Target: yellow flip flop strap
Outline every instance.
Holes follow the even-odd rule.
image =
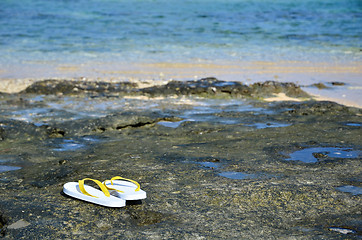
[[[106,184],[107,181],[110,181],[113,186],[113,180],[124,180],[129,181],[135,184],[138,187],[135,189],[135,193],[136,192],[140,190],[140,184],[137,182],[133,180],[124,178],[122,177],[117,176],[115,177],[114,177],[110,180],[106,180],[104,183],[107,189],[112,190],[116,190],[118,192],[125,192],[123,191],[108,187]]]
[[[96,183],[100,188],[105,195],[105,196],[110,197],[110,194],[106,187],[99,181],[94,179],[89,178],[85,178],[83,179],[78,181],[79,183],[79,187],[82,193],[88,196],[89,196],[93,197],[98,198],[98,197],[92,195],[87,192],[84,187],[84,181],[86,180],[90,180]]]

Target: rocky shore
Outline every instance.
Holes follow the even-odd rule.
[[[0,95],[0,237],[8,239],[360,239],[362,235],[361,202],[361,169],[361,109],[347,107],[331,102],[315,101],[293,83],[264,82],[248,85],[208,78],[195,81],[179,82],[173,81],[163,85],[141,88],[135,83],[114,83],[48,80],[35,83],[20,93]],[[103,207],[70,198],[62,193],[62,184],[87,177],[103,180],[119,175],[138,181],[149,197],[142,201],[129,201],[126,207],[116,209]],[[262,100],[280,93],[300,101],[266,102]]]

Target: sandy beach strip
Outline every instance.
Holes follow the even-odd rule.
[[[160,62],[150,63],[92,62],[81,64],[59,64],[43,62],[29,62],[12,68],[0,69],[0,92],[15,93],[23,90],[30,85],[38,80],[51,79],[57,79],[112,82],[125,81],[137,82],[145,87],[165,84],[171,80],[195,80],[207,77],[215,77],[221,80],[230,81],[238,81],[247,84],[269,80],[284,82],[293,82],[304,87],[303,89],[318,100],[328,100],[349,106],[362,108],[362,98],[360,98],[362,87],[362,62],[357,62],[341,63],[319,62],[293,61],[267,62],[265,61],[218,63],[198,61],[191,63],[178,63]],[[334,82],[343,83],[343,85],[329,87],[322,89],[309,86],[319,83],[328,84]],[[276,96],[275,101],[284,100],[283,98]]]

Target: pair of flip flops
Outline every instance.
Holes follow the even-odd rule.
[[[111,207],[124,207],[126,204],[126,200],[138,200],[146,198],[146,192],[140,189],[140,184],[133,180],[124,178],[117,176],[109,180],[107,180],[102,183],[97,180],[89,178],[82,179],[77,182],[69,182],[63,185],[63,192],[68,195],[75,198],[104,206]],[[92,181],[97,184],[100,190],[88,185],[84,184],[85,180]]]

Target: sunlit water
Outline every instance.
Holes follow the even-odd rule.
[[[360,156],[361,152],[357,150],[353,150],[352,148],[348,148],[328,147],[314,147],[310,148],[304,148],[306,149],[296,151],[290,154],[290,158],[286,159],[287,160],[297,161],[301,161],[305,163],[314,163],[318,162],[319,159],[324,159],[353,158],[357,158]]]
[[[198,0],[194,1],[158,0],[119,1],[107,0],[50,1],[46,0],[1,0],[0,5],[0,63],[5,69],[14,65],[32,63],[70,63],[83,64],[89,62],[192,62],[200,60],[219,61],[278,61],[282,60],[315,61],[359,61],[360,57],[362,32],[361,28],[362,4],[360,0],[308,0],[302,1],[280,0]]]

